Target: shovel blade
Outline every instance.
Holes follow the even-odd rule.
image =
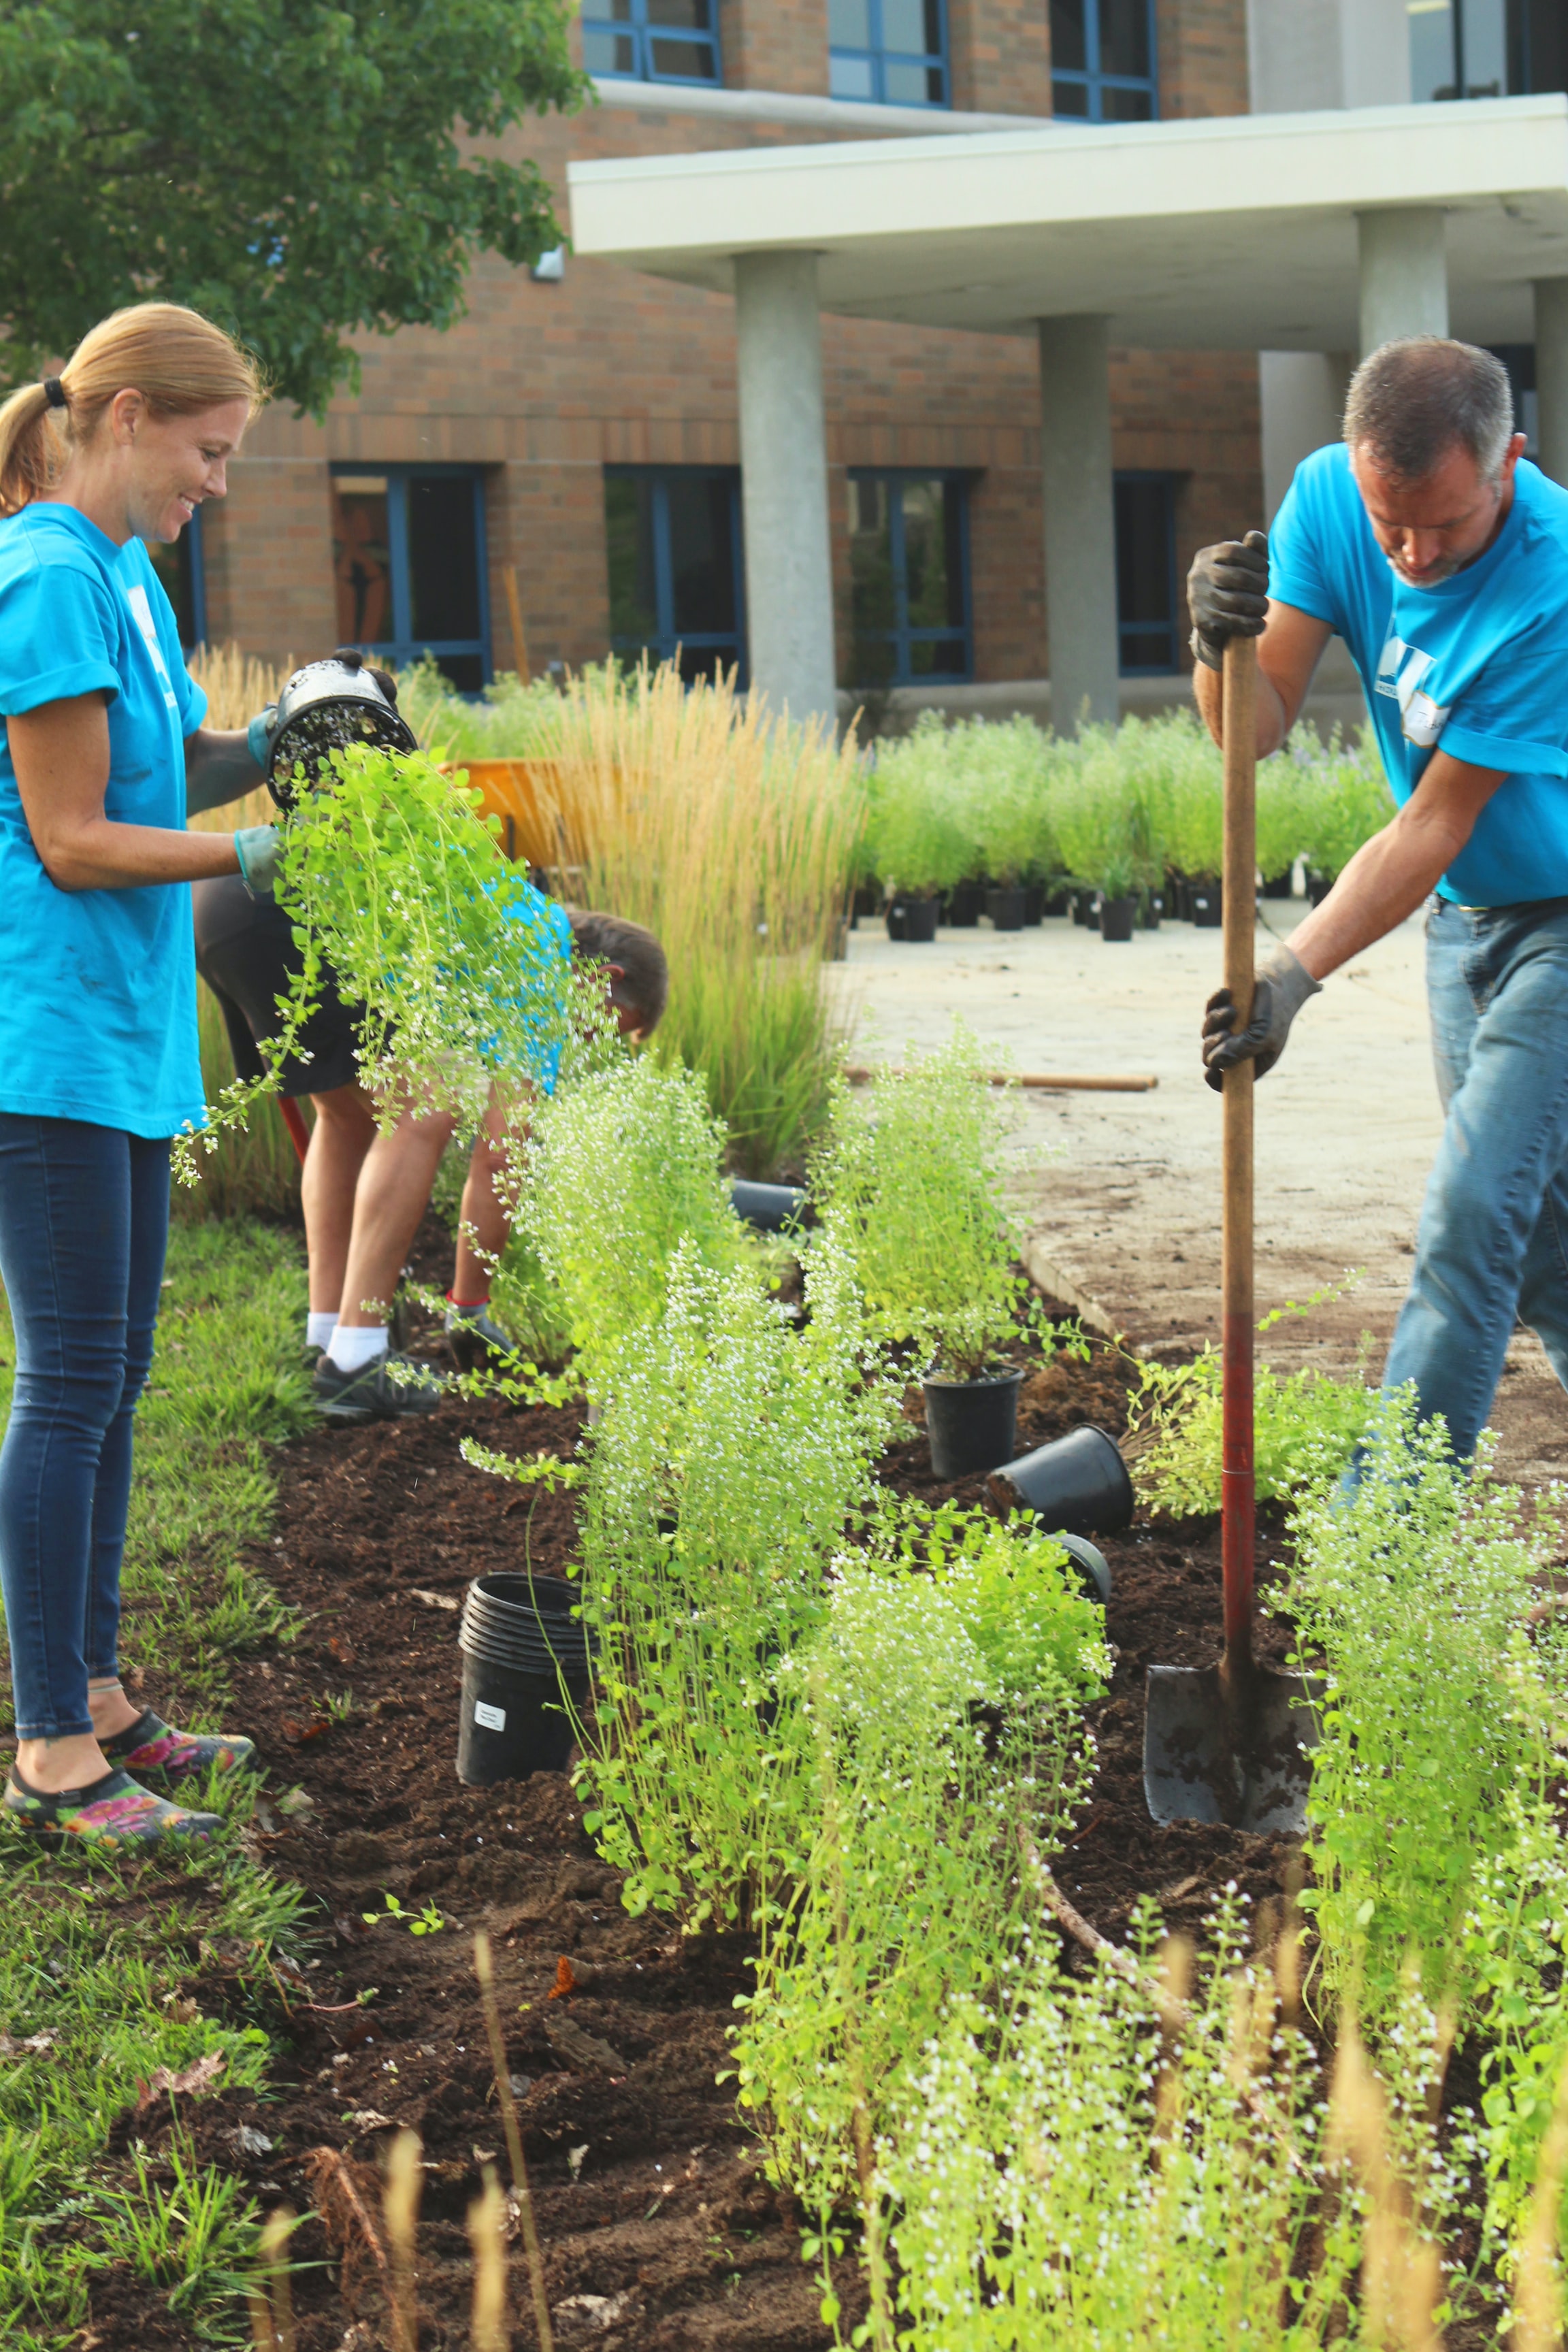
[[[1303,1832],[1312,1748],[1318,1743],[1317,1707],[1323,1688],[1317,1678],[1254,1668],[1239,1703],[1217,1664],[1199,1670],[1153,1665],[1147,1670],[1144,1761],[1145,1793],[1152,1818],[1160,1824],[1190,1822],[1222,1823],[1254,1832]]]

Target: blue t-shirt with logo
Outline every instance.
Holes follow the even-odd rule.
[[[197,1039],[190,887],[184,884],[64,891],[51,881],[31,841],[5,732],[0,729],[0,1111],[76,1119],[159,1139],[205,1120]],[[139,539],[119,548],[76,508],[53,501],[33,503],[0,522],[0,719],[99,690],[107,697],[110,758],[104,812],[110,821],[182,830],[185,824],[184,740],[203,723],[207,699],[184,669],[174,614]]]
[[[1394,571],[1375,541],[1342,444],[1317,451],[1300,467],[1269,534],[1270,594],[1328,623],[1347,643],[1367,693],[1384,763],[1397,803],[1409,800],[1436,746],[1474,766],[1507,772],[1438,888],[1442,896],[1465,905],[1496,906],[1568,896],[1568,492],[1521,459],[1510,509],[1494,544],[1476,562],[1434,587],[1413,588]]]

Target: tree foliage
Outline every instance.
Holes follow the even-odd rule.
[[[0,0],[0,376],[16,383],[65,353],[108,310],[150,297],[187,301],[236,331],[261,357],[276,391],[319,417],[335,389],[359,381],[351,334],[418,323],[445,328],[461,312],[464,278],[474,253],[486,248],[524,264],[561,240],[547,186],[536,164],[497,152],[501,137],[530,111],[575,109],[588,85],[568,62],[569,0],[46,0],[35,6]]]

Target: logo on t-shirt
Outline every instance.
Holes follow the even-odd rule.
[[[133,614],[147,643],[156,672],[163,681],[163,698],[168,708],[174,709],[178,708],[168,672],[151,605],[144,587],[137,583],[127,589],[127,598]]]
[[[1374,692],[1395,699],[1400,706],[1403,735],[1422,749],[1436,747],[1452,706],[1440,706],[1423,688],[1423,681],[1434,665],[1434,658],[1391,633],[1383,647],[1374,681]]]

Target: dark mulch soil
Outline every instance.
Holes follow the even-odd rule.
[[[299,2352],[366,2352],[384,2339],[375,2263],[311,2152],[333,2150],[373,2215],[380,2212],[375,2165],[393,2124],[417,2129],[426,2147],[420,2290],[425,2347],[468,2344],[467,2213],[485,2157],[505,2158],[472,1965],[473,1929],[490,1933],[560,2340],[637,2352],[804,2352],[829,2342],[794,2218],[766,2184],[720,2073],[734,1996],[748,1987],[745,1945],[736,1937],[680,1938],[664,1919],[626,1914],[615,1874],[596,1861],[563,1776],[479,1791],[457,1781],[457,1604],[475,1574],[518,1565],[526,1542],[535,1572],[559,1571],[572,1544],[571,1499],[503,1486],[458,1458],[465,1433],[507,1450],[571,1452],[580,1425],[575,1411],[516,1412],[450,1400],[428,1421],[310,1433],[280,1456],[280,1518],[265,1572],[308,1621],[299,1642],[237,1666],[234,1723],[257,1737],[272,1776],[259,1843],[270,1866],[306,1886],[316,1907],[317,1954],[301,1981],[282,1980],[268,2024],[281,2042],[265,2100],[231,2093],[184,2105],[202,2155],[242,2172],[264,2200],[338,2213],[332,2229],[312,2219],[297,2236]],[[1155,1829],[1143,1804],[1140,1763],[1144,1664],[1207,1662],[1219,1646],[1218,1530],[1205,1524],[1135,1531],[1105,1546],[1116,1579],[1109,1631],[1119,1654],[1113,1690],[1095,1712],[1100,1767],[1060,1875],[1087,1917],[1113,1936],[1144,1891],[1194,1925],[1215,1888],[1234,1878],[1258,1899],[1279,1896],[1292,1857],[1288,1843],[1201,1828]],[[1061,1361],[1030,1378],[1021,1402],[1021,1447],[1090,1419],[1117,1434],[1124,1425],[1125,1360],[1098,1345],[1089,1364]],[[101,2352],[195,2341],[112,2274],[93,2290],[93,2329]],[[923,1438],[912,1431],[887,1461],[889,1478],[913,1491],[980,1496],[984,1482],[934,1487]],[[393,1895],[412,1914],[435,1904],[445,1924],[422,1937],[394,1922],[365,1926]],[[851,2324],[862,2303],[852,2261],[837,2278]],[[208,1977],[190,1988],[215,2012],[226,1990]],[[136,2128],[156,2149],[168,2129],[155,2111]],[[331,1719],[327,1699],[352,1691],[346,1720]],[[310,1804],[290,1814],[278,1800],[297,1786]],[[565,1959],[578,1989],[552,2000]],[[247,2156],[242,2124],[273,2142]]]

